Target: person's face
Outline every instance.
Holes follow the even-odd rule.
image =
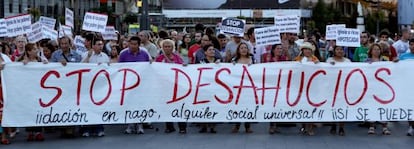
[[[70,39],[64,38],[60,40],[60,46],[62,50],[69,50],[70,49],[70,45],[69,40]]]
[[[277,45],[275,48],[276,49],[272,49],[274,50],[274,54],[277,56],[278,56],[282,55],[282,51],[283,49],[281,45]]]
[[[368,36],[367,33],[362,33],[360,37],[361,41],[361,45],[362,43],[363,45],[367,44],[368,40]]]
[[[122,43],[122,48],[124,49],[129,47],[129,43],[125,41]]]
[[[184,42],[186,43],[190,43],[191,41],[191,36],[189,35],[185,35],[184,38]]]
[[[143,43],[147,41],[148,39],[144,33],[143,32],[139,32],[138,35],[138,36],[141,40],[141,43]]]
[[[236,43],[240,43],[242,38],[240,37],[233,37],[234,42]]]
[[[336,47],[334,50],[334,55],[338,57],[344,57],[344,51],[342,47]]]
[[[202,39],[201,33],[196,33],[194,39],[195,37],[195,41],[198,42]]]
[[[90,47],[91,49],[90,45],[91,47],[91,41],[89,40],[85,40],[84,45],[85,47],[89,49]]]
[[[134,51],[138,51],[140,43],[137,43],[139,42],[135,40],[131,40],[130,42],[129,40],[129,48]]]
[[[402,34],[402,38],[407,39],[409,39],[410,35],[410,33],[408,32],[403,32]]]
[[[174,31],[172,32],[171,33],[171,37],[173,40],[177,40],[177,35],[178,33]]]
[[[372,51],[371,50],[372,57],[379,57],[381,53],[381,51],[380,47],[376,46],[373,46]]]
[[[35,57],[37,55],[38,51],[36,45],[33,49],[27,50],[29,58],[30,57]]]
[[[215,50],[213,46],[212,46],[208,47],[208,48],[205,52],[206,57],[214,57],[215,55]]]
[[[52,54],[50,49],[46,47],[43,47],[43,52],[44,56],[48,59],[50,59]]]
[[[97,53],[101,52],[103,48],[103,46],[104,46],[102,41],[96,41],[94,45],[93,46],[94,52]]]
[[[118,54],[118,52],[116,48],[111,48],[111,55],[113,56],[117,56]]]
[[[381,35],[380,38],[381,41],[388,41],[388,36],[386,35]]]
[[[249,50],[246,44],[241,44],[243,45],[240,45],[239,49],[240,55],[245,56],[247,56],[249,51]]]
[[[25,47],[26,42],[23,40],[17,40],[16,43],[17,48],[22,49]]]
[[[288,40],[292,42],[296,40],[296,34],[290,33],[288,33]]]
[[[211,44],[211,42],[208,36],[206,35],[204,35],[201,40],[201,44],[202,46],[206,45]]]
[[[162,46],[163,51],[164,49],[164,54],[166,55],[170,55],[173,51],[173,45],[171,43],[165,42]]]
[[[303,51],[303,53],[305,57],[309,57],[312,56],[312,50],[307,48],[302,49]]]
[[[409,44],[410,52],[414,54],[414,42],[410,42]]]
[[[227,43],[227,39],[225,38],[221,38],[220,37],[219,42],[221,46],[225,46]]]
[[[329,42],[331,47],[337,46],[336,45],[336,41],[334,40],[330,40],[330,42]]]

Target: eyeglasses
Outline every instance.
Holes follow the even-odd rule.
[[[255,50],[253,51],[255,55],[256,53],[256,47],[252,48]]]
[[[366,36],[360,36],[360,38],[369,38]]]

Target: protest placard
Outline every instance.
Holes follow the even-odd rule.
[[[280,33],[299,33],[300,31],[300,16],[292,15],[288,15],[284,16],[275,16],[274,21],[275,25],[279,30]]]
[[[102,64],[69,63],[64,67],[59,63],[51,63],[47,65],[39,63],[31,63],[24,65],[17,63],[8,64],[2,71],[3,90],[5,103],[2,122],[3,127],[51,126],[74,125],[111,124],[122,124],[144,122],[298,122],[341,122],[364,121],[409,121],[414,119],[414,103],[410,100],[412,96],[410,86],[414,83],[413,72],[414,61],[405,61],[397,63],[388,62],[335,64],[335,67],[328,63],[308,64],[301,64],[297,62],[255,64],[250,66],[230,63],[193,65],[183,66],[178,64],[156,63],[114,63],[110,65]],[[16,88],[25,91],[16,95]]]
[[[327,25],[326,28],[326,40],[336,40],[337,33],[337,29],[340,28],[346,28],[346,25],[344,24],[333,24],[331,25]]]
[[[53,29],[55,28],[56,20],[57,19],[42,16],[39,18],[40,23],[45,26],[50,28]]]
[[[5,19],[1,18],[0,21],[0,37],[7,37],[8,36],[7,33],[7,25]]]
[[[65,8],[65,25],[70,26],[72,28],[74,28],[74,16],[73,11],[68,8]]]
[[[114,27],[115,26],[107,26],[105,30],[106,31],[102,33],[102,36],[104,40],[117,40],[117,35],[115,31],[116,31]]]
[[[360,31],[359,29],[347,28],[338,28],[337,31],[336,45],[340,46],[355,47],[360,47]]]
[[[39,20],[38,22],[37,22],[33,24],[32,25],[32,32],[31,32],[27,34],[28,42],[31,43],[35,43],[41,40],[42,38],[43,40],[42,25]]]
[[[52,40],[57,40],[58,38],[58,33],[57,31],[47,27],[43,26],[42,28],[43,38],[48,38]]]
[[[245,20],[238,19],[234,18],[223,18],[222,21],[220,29],[220,33],[229,34],[235,36],[242,37],[244,36],[245,24]]]
[[[26,34],[31,32],[31,16],[28,14],[24,14],[26,15],[22,15],[14,16],[6,18],[7,29],[7,33],[9,37],[14,37],[20,35]]]
[[[88,51],[87,50],[84,44],[85,44],[85,39],[80,36],[81,35],[76,35],[74,39],[74,44],[76,48],[76,49],[79,53],[83,53]]]
[[[84,30],[98,32],[105,32],[106,24],[107,24],[108,16],[103,14],[99,14],[95,13],[87,12],[84,17],[83,23],[82,25],[82,29]]]
[[[270,45],[277,44],[281,43],[280,33],[278,28],[276,26],[273,26],[269,27],[261,28],[257,28],[254,30],[256,41],[256,45]]]

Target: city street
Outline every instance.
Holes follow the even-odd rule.
[[[381,127],[377,128],[377,135],[367,135],[367,128],[358,127],[356,123],[346,124],[346,136],[336,136],[329,134],[329,126],[317,127],[315,136],[305,136],[298,133],[299,127],[285,127],[279,128],[283,133],[270,135],[267,133],[268,123],[262,123],[252,124],[254,133],[248,134],[242,132],[243,126],[238,134],[231,134],[232,124],[218,124],[217,134],[199,134],[196,125],[189,125],[188,132],[184,135],[177,132],[169,134],[164,134],[164,124],[154,124],[154,128],[159,128],[159,132],[154,129],[146,129],[145,134],[141,135],[135,134],[123,135],[124,126],[120,125],[106,126],[106,136],[101,138],[93,137],[85,138],[79,137],[72,139],[65,139],[59,138],[59,133],[47,133],[45,142],[27,142],[24,129],[20,128],[21,132],[15,139],[11,140],[12,144],[6,146],[1,144],[1,148],[15,149],[30,148],[36,148],[83,149],[89,149],[93,148],[108,149],[114,148],[131,149],[141,148],[146,149],[157,149],[161,148],[180,149],[208,149],[212,148],[241,149],[249,149],[253,148],[268,149],[304,149],[319,149],[323,148],[328,149],[351,149],[398,149],[411,148],[414,144],[414,137],[410,137],[406,136],[407,122],[389,123],[393,134],[389,136],[384,136],[380,134]]]

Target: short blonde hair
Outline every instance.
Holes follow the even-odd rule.
[[[25,43],[23,44],[27,44],[27,38],[25,36],[21,35],[19,37],[18,35],[15,39],[16,44],[17,42],[22,41]]]
[[[174,51],[176,47],[175,46],[175,42],[173,40],[169,39],[164,39],[166,40],[162,40],[160,44],[162,50],[164,44],[167,43],[167,44],[171,44],[173,48],[173,52]]]

